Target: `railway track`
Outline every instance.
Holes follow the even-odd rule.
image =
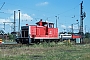
[[[24,45],[20,44],[10,44],[6,43],[8,44],[0,44],[0,49],[11,49],[16,47],[20,47]]]

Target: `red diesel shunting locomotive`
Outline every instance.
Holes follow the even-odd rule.
[[[16,40],[17,43],[27,44],[34,43],[42,42],[47,41],[45,42],[52,41],[59,41],[63,39],[64,41],[65,39],[68,40],[68,39],[75,40],[77,38],[81,38],[80,35],[70,34],[62,34],[58,35],[59,31],[58,33],[58,28],[54,28],[54,23],[44,22],[43,23],[42,18],[40,21],[36,23],[38,25],[30,25],[26,24],[26,26],[22,26],[21,28],[20,37],[19,36]]]
[[[42,40],[42,42],[45,41],[54,41],[52,40],[57,41],[59,40],[58,33],[58,28],[54,28],[54,23],[44,22],[43,23],[42,18],[40,21],[36,23],[38,25],[30,25],[26,24],[26,26],[22,26],[21,28],[21,32],[20,37],[19,36],[16,40],[17,43],[30,43],[28,44],[33,43],[41,42]]]

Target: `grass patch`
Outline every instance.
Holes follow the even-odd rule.
[[[27,46],[16,47],[11,49],[0,49],[0,60],[90,60],[90,44],[80,45],[72,45],[70,46],[66,45],[65,46],[66,42],[61,42],[57,43],[57,44],[53,42],[52,43],[48,43],[44,42],[46,43],[41,44],[43,43],[33,45]]]

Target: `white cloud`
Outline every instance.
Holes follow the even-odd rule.
[[[61,25],[61,28],[66,29],[66,26],[65,25]]]
[[[78,26],[77,25],[73,25],[73,28],[74,29],[78,29]],[[67,27],[71,29],[72,27],[72,26],[69,26]]]
[[[73,28],[70,26],[68,26],[68,28]]]
[[[20,9],[16,9],[14,10],[7,10],[7,14],[8,13],[12,15],[8,18],[13,19],[14,19],[14,11],[16,11],[16,19],[19,19],[19,11],[18,10]],[[33,20],[33,18],[29,15],[25,13],[22,13],[20,10],[20,19],[23,20]],[[32,14],[32,16],[35,16],[35,14]]]
[[[72,26],[67,26],[62,24],[61,27],[61,28],[66,29],[72,29]],[[77,25],[73,25],[73,29],[76,30],[78,30],[78,26]]]
[[[44,6],[50,4],[47,2],[43,2],[36,4],[36,6]]]
[[[24,20],[33,20],[33,18],[27,14],[21,14],[21,19]]]
[[[33,20],[33,18],[27,14],[25,13],[20,12],[20,19],[23,20],[29,20],[27,21],[31,20],[29,21]],[[16,19],[19,19],[19,13],[16,13]],[[14,15],[13,15],[9,18],[14,19]]]
[[[3,24],[3,22],[11,22],[10,19],[0,19],[0,24]]]
[[[10,19],[0,19],[0,29],[4,28],[4,22],[11,22]],[[10,23],[5,23],[5,25],[9,24],[10,26]]]

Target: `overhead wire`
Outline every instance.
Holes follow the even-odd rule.
[[[66,13],[77,8],[80,4],[76,5],[75,7],[65,11],[52,16],[48,16],[51,17],[55,17],[57,15],[59,19],[59,15],[65,14]],[[68,16],[63,16],[66,17]],[[70,17],[69,15],[68,17]]]
[[[41,12],[49,13],[50,14],[54,12],[49,12],[41,10],[36,9],[34,8],[21,6],[16,4],[8,3],[15,6],[18,6],[23,7],[28,9],[31,8],[29,9],[34,10],[38,12],[40,11]],[[55,14],[58,15],[58,14],[61,15],[74,9],[77,8],[77,7],[79,4],[78,5],[73,8],[72,8],[61,13]],[[55,15],[51,16],[49,17],[54,17]],[[9,14],[7,13],[3,12],[5,13],[3,14]],[[46,16],[46,18],[47,18],[47,17]]]
[[[78,5],[73,8],[72,8],[61,13],[59,15],[63,14],[72,10],[77,8],[79,5],[78,3]]]
[[[5,3],[6,2],[4,2],[0,9],[1,10]]]

